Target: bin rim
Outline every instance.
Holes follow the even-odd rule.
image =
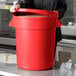
[[[47,10],[35,9],[23,8],[19,8],[14,10],[17,12],[25,12],[26,11],[31,12],[35,11],[33,12],[39,12],[40,11],[41,13],[41,10],[43,14],[43,11],[49,12],[49,10]]]
[[[33,13],[37,13],[44,16],[51,16],[58,17],[58,12],[54,11],[45,10],[35,9],[22,8],[18,8],[20,9],[15,9],[16,12],[26,12]]]
[[[9,26],[14,27],[16,27],[14,25],[15,19],[24,19],[28,21],[29,20],[38,20],[36,21],[41,20],[41,21],[44,20],[49,20],[47,19],[51,20],[51,17],[55,22],[55,27],[61,27],[61,23],[58,18],[58,12],[45,10],[33,9],[20,8],[15,10],[17,11],[15,12],[20,12],[33,13],[38,13],[36,14],[35,15],[39,14],[37,15],[42,15],[47,17],[30,17],[26,16],[28,17],[24,17],[20,16],[22,17],[15,15],[15,13],[12,13],[13,17],[10,23],[9,22]]]

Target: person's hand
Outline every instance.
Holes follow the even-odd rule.
[[[11,6],[10,11],[11,12],[17,12],[14,10],[20,8],[20,4],[18,4]]]

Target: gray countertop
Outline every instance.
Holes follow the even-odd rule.
[[[35,71],[23,70],[19,68],[18,68],[16,64],[4,64],[0,63],[0,76],[1,74],[2,76],[1,72],[7,73],[11,73],[11,76],[16,76],[16,75],[21,76],[76,76],[76,69],[73,65],[71,69],[64,73],[65,72],[60,72],[60,63],[56,63],[55,67],[52,69],[40,71]],[[2,75],[4,76],[10,76],[9,74],[7,75]]]

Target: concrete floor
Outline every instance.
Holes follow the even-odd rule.
[[[3,74],[3,76],[11,76],[9,75],[11,74],[7,75],[7,73],[13,73],[10,75],[12,76],[17,76],[15,75],[20,76],[76,76],[76,70],[75,66],[72,66],[72,68],[64,73],[65,72],[60,72],[60,67],[61,63],[57,62],[56,63],[56,64],[54,68],[52,69],[41,71],[31,71],[19,69],[16,64],[1,64],[0,62],[0,74],[1,76]],[[1,73],[2,72],[6,73],[6,74]]]

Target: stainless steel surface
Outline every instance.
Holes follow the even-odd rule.
[[[5,7],[6,3],[5,5],[6,0],[0,0],[0,9],[5,9]]]
[[[8,64],[0,64],[0,71],[6,72],[19,75],[22,76],[76,76],[76,70],[75,66],[72,66],[72,68],[66,72],[60,72],[60,65],[59,64],[61,63],[57,63],[55,68],[53,69],[46,70],[42,71],[31,71],[19,69],[16,65],[17,64],[10,64],[12,65]],[[13,76],[15,76],[14,74]]]
[[[6,0],[0,0],[0,2],[6,2]]]
[[[0,37],[0,44],[12,45],[16,45],[16,40],[14,38],[10,38]]]
[[[57,54],[56,52],[57,56],[56,55],[57,59],[58,61],[58,51],[71,52],[72,63],[75,64],[76,62],[76,40],[74,40],[62,39],[63,40],[59,42],[57,46],[57,51],[56,49]]]
[[[73,25],[69,26],[62,26],[61,28],[63,36],[64,35],[76,36],[76,25],[71,26]]]

